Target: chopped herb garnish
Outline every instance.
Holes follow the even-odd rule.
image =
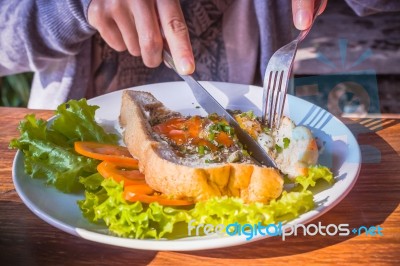
[[[249,110],[249,111],[241,113],[240,115],[241,117],[245,117],[249,118],[253,120],[256,119],[256,115],[254,114],[253,110]]]
[[[234,133],[234,131],[232,127],[227,125],[226,126],[225,124],[224,129],[223,131],[232,136]]]
[[[250,155],[247,150],[243,149],[242,150],[242,154],[247,157],[250,157]]]
[[[275,148],[278,153],[282,152],[283,148],[282,150],[282,147],[277,144],[275,144]]]
[[[201,146],[198,146],[198,152],[200,155],[204,155],[205,153],[205,147],[203,145],[199,145]]]
[[[210,135],[212,133],[214,133],[224,132],[232,136],[234,133],[234,132],[233,128],[224,122],[219,122],[212,124],[209,128]]]
[[[288,148],[290,143],[290,139],[286,137],[284,139],[283,137],[284,149]]]
[[[267,127],[263,127],[263,131],[264,133],[269,134],[271,130],[271,129]]]
[[[215,132],[211,132],[210,130],[208,137],[208,140],[211,141],[213,141],[215,138]]]
[[[206,158],[205,163],[216,163],[221,162],[221,158],[220,157],[216,157],[211,159],[207,159]]]

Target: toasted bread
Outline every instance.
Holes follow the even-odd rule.
[[[177,199],[184,198],[189,198],[195,201],[203,201],[215,196],[229,196],[240,197],[246,202],[259,202],[266,203],[280,195],[283,188],[283,180],[278,170],[273,168],[263,167],[247,161],[243,163],[230,163],[226,162],[214,163],[209,163],[183,158],[177,154],[173,148],[153,131],[153,126],[168,119],[181,116],[181,114],[168,109],[151,94],[146,92],[128,90],[123,92],[120,119],[120,123],[124,131],[124,141],[131,154],[139,160],[139,170],[144,173],[146,181],[153,189]]]

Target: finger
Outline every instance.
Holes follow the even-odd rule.
[[[314,0],[292,0],[292,7],[293,19],[295,27],[300,30],[304,30],[310,27],[312,22],[313,18]]]
[[[124,8],[126,9],[121,10],[120,14],[114,15],[115,21],[121,33],[124,42],[130,54],[134,56],[140,56],[141,54],[138,37],[138,34],[136,28],[135,22],[133,16],[128,9]]]
[[[195,67],[193,54],[188,31],[182,11],[180,7],[179,0],[157,0],[157,6],[161,24],[162,28],[176,66],[178,70],[182,74],[190,74],[194,72]]]
[[[109,20],[106,24],[108,25],[102,25],[97,27],[97,29],[104,40],[109,46],[117,51],[121,52],[127,50],[127,48],[124,41],[121,33],[115,21]]]
[[[163,46],[161,34],[156,14],[155,9],[154,1],[150,0],[142,1],[144,0],[134,0],[131,5],[132,11],[134,15],[134,23],[135,21],[138,36],[141,53],[144,64],[149,67],[157,67],[162,61],[162,48]]]
[[[321,7],[317,14],[318,15],[322,14],[326,8],[328,0],[321,0],[322,2]]]
[[[117,26],[115,22],[108,13],[105,13],[105,9],[103,5],[105,3],[98,1],[94,1],[89,5],[88,16],[88,20],[89,24],[95,28],[100,34],[104,40],[109,46],[118,51],[123,51],[127,49],[123,40],[122,35]]]

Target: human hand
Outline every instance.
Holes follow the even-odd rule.
[[[316,15],[320,15],[325,9],[327,4],[327,0],[292,0],[292,5],[293,21],[296,28],[300,30],[304,30],[310,27],[312,23],[313,19],[314,5],[320,1],[322,1],[322,7],[318,14]]]
[[[158,67],[162,61],[163,39],[161,32],[163,32],[178,71],[182,74],[190,74],[194,71],[195,65],[187,27],[185,21],[180,5],[179,0],[92,0],[88,9],[88,21],[90,25],[97,29],[102,37],[109,46],[118,51],[123,51],[127,50],[134,56],[141,56],[145,65],[149,67]]]

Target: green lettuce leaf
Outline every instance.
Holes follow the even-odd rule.
[[[284,191],[278,199],[273,200],[268,204],[264,204],[256,202],[248,204],[245,204],[242,199],[229,197],[220,197],[197,203],[194,208],[190,211],[192,218],[197,221],[193,224],[200,223],[207,223],[215,225],[220,224],[226,225],[232,223],[238,222],[240,224],[244,224],[248,223],[253,224],[260,222],[265,225],[281,221],[285,221],[289,218],[292,219],[297,217],[301,214],[314,208],[313,194],[307,190],[300,192],[288,192]]]
[[[91,141],[103,143],[109,143],[116,144],[118,140],[118,136],[114,134],[107,134],[104,130],[95,120],[95,113],[99,106],[92,105],[88,105],[86,99],[82,99],[80,100],[71,100],[66,103],[59,105],[56,112],[57,116],[51,127],[54,131],[61,132],[67,138],[70,143],[77,141]]]
[[[158,239],[164,237],[173,238],[178,237],[187,236],[188,223],[192,220],[194,226],[203,223],[207,223],[215,225],[220,224],[226,225],[237,222],[241,224],[249,223],[254,224],[260,222],[265,225],[278,222],[292,219],[314,208],[313,194],[308,190],[300,192],[284,192],[279,199],[271,201],[269,204],[256,203],[246,204],[240,198],[224,197],[213,198],[203,202],[199,202],[191,209],[175,207],[169,207],[163,206],[157,203],[145,204],[140,202],[130,203],[125,201],[122,196],[123,186],[111,179],[104,179],[101,184],[102,189],[94,192],[86,191],[84,200],[79,201],[78,203],[84,215],[92,222],[104,222],[108,227],[111,232],[118,236],[132,238],[154,238]]]
[[[79,180],[85,188],[85,200],[78,201],[78,204],[81,210],[84,217],[90,221],[96,223],[98,219],[95,219],[95,211],[94,206],[97,206],[104,202],[108,197],[107,192],[102,186],[102,183],[104,179],[98,172],[94,174],[89,176],[85,178],[81,177]]]
[[[308,189],[310,187],[315,187],[317,180],[323,179],[324,180],[330,184],[332,184],[334,181],[333,175],[329,168],[328,168],[324,166],[319,165],[315,166],[309,167],[307,175],[303,176],[303,175],[295,177],[295,183],[297,183],[301,185],[303,191]]]
[[[61,191],[69,193],[81,191],[83,187],[79,180],[80,176],[86,177],[96,172],[96,167],[99,161],[78,155],[74,150],[73,143],[78,140],[95,141],[109,143],[116,143],[118,137],[113,134],[107,134],[96,122],[94,118],[94,112],[99,107],[93,106],[89,106],[85,99],[78,101],[72,100],[65,104],[60,105],[57,111],[58,115],[51,124],[43,119],[38,119],[33,115],[28,115],[19,123],[20,138],[10,141],[10,147],[21,150],[24,154],[24,162],[25,172],[34,178],[41,178],[45,179],[47,183],[53,185]]]

